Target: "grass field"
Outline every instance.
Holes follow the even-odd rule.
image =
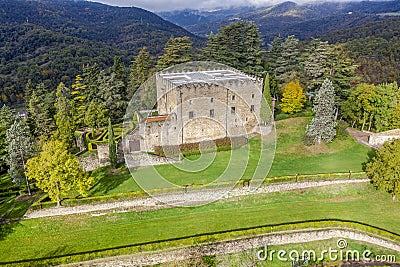
[[[371,225],[396,233],[400,233],[400,202],[392,202],[388,194],[378,191],[368,184],[346,186],[333,186],[300,191],[276,193],[267,195],[256,195],[237,200],[229,200],[216,202],[205,206],[190,208],[175,208],[144,212],[112,213],[100,216],[93,216],[89,214],[50,218],[24,220],[12,225],[12,229],[0,244],[0,253],[3,261],[11,261],[25,259],[33,259],[42,257],[69,254],[132,244],[193,235],[198,234],[271,224],[289,223],[308,220],[335,219],[355,221]]]
[[[341,140],[336,140],[330,144],[324,144],[308,147],[303,145],[302,140],[306,125],[310,119],[308,118],[293,118],[276,122],[277,134],[277,146],[275,155],[275,159],[269,172],[268,177],[272,177],[301,174],[311,174],[345,172],[351,171],[356,172],[362,171],[362,164],[367,161],[370,149],[354,141],[352,137],[348,137]],[[178,185],[191,184],[206,184],[213,181],[222,174],[229,162],[231,155],[231,151],[222,151],[217,153],[216,158],[210,166],[201,172],[187,172],[179,169],[172,165],[168,165],[156,166],[156,170],[165,178],[169,181]],[[137,191],[141,190],[125,167],[121,167],[114,173],[109,173],[109,169],[105,168],[94,171],[92,175],[97,182],[95,186],[91,191],[91,196]],[[247,167],[241,179],[247,179],[251,178],[257,166],[260,146],[260,139],[255,138],[250,140],[250,152]],[[199,156],[189,156],[188,159],[192,160],[196,160]],[[142,168],[137,172],[146,172],[150,168]],[[247,155],[245,155],[243,160],[247,160]]]

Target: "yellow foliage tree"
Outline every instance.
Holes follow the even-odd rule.
[[[283,97],[281,101],[280,107],[281,107],[283,112],[291,114],[301,111],[306,101],[306,97],[303,91],[303,88],[301,87],[299,82],[290,82],[284,87]]]
[[[58,140],[52,140],[45,143],[39,156],[29,159],[26,165],[28,179],[34,180],[37,187],[48,193],[50,198],[54,201],[57,201],[58,206],[60,206],[62,198],[69,196],[69,194],[77,192],[83,196],[87,196],[87,193],[93,184],[94,180],[87,175],[82,169],[77,158],[71,154],[69,152],[65,143]]]

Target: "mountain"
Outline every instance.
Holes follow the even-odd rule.
[[[0,100],[7,103],[21,102],[22,96],[26,82],[30,79],[35,83],[43,80],[49,87],[54,88],[61,81],[69,85],[85,64],[98,64],[102,69],[112,65],[114,56],[119,56],[128,64],[132,58],[143,46],[147,46],[150,52],[154,55],[159,54],[170,37],[190,36],[196,47],[201,45],[204,41],[186,30],[148,11],[133,7],[129,8],[113,7],[97,3],[85,1],[61,0],[0,0]]]
[[[337,30],[342,30],[364,25],[369,23],[386,19],[394,15],[400,15],[400,0],[395,1],[377,2],[365,1],[367,2],[329,2],[305,4],[300,5],[290,1],[269,7],[257,9],[249,12],[245,12],[231,16],[209,23],[199,23],[187,26],[185,28],[195,34],[204,36],[210,33],[210,31],[217,32],[220,27],[234,21],[241,20],[251,21],[257,25],[266,44],[271,42],[278,35],[282,36],[295,35],[300,39],[306,39],[328,33]]]
[[[210,23],[241,14],[245,12],[252,12],[258,9],[250,6],[251,7],[245,7],[223,8],[219,8],[211,10],[196,10],[190,9],[162,12],[158,13],[159,16],[175,24],[180,26],[185,27],[193,25],[206,23]]]

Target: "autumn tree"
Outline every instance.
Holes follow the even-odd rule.
[[[157,65],[157,70],[162,70],[169,67],[179,64],[191,61],[192,59],[192,43],[189,37],[185,36],[186,37],[171,37],[168,41],[164,48],[164,53],[159,58]]]
[[[87,196],[89,190],[93,184],[94,180],[85,173],[79,163],[79,160],[71,154],[69,152],[65,143],[59,140],[51,140],[43,144],[42,150],[38,156],[28,160],[27,165],[27,175],[30,180],[34,180],[36,186],[46,192],[53,201],[56,201],[58,206],[61,206],[61,202],[63,198],[67,197],[76,192],[83,196]]]
[[[8,172],[11,178],[15,184],[19,185],[25,182],[27,191],[30,196],[31,193],[29,181],[25,174],[25,168],[27,160],[34,155],[35,150],[34,143],[30,135],[29,127],[20,120],[16,120],[7,131],[6,134],[6,141],[7,145],[6,154],[7,152],[6,162],[9,167]]]
[[[74,120],[76,124],[78,127],[82,127],[84,124],[84,118],[87,106],[87,94],[86,90],[88,86],[84,84],[84,81],[81,75],[77,75],[75,79],[75,81],[72,85],[72,90],[71,92],[73,108],[73,114]]]
[[[289,82],[285,87],[283,94],[283,98],[282,98],[280,106],[283,112],[291,114],[301,111],[306,101],[306,97],[301,86],[299,82]]]
[[[116,145],[115,140],[113,127],[111,121],[111,119],[109,119],[108,132],[108,136],[109,154],[109,158],[112,168],[116,168],[117,162],[117,158]]]
[[[366,171],[367,175],[372,181],[375,186],[379,189],[384,190],[392,195],[393,202],[397,199],[395,198],[400,195],[400,139],[398,139],[393,141],[385,143],[380,149],[376,151],[376,155],[372,159],[371,161],[366,164]]]
[[[315,116],[310,123],[307,128],[306,132],[306,136],[311,144],[316,143],[321,143],[322,140],[328,143],[332,141],[336,135],[336,126],[337,124],[335,120],[335,90],[332,83],[329,79],[325,79],[325,80],[321,87],[318,91],[314,100],[313,113],[314,111]]]

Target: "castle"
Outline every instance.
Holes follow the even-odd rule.
[[[140,151],[149,152],[154,151],[154,146],[176,146],[209,140],[245,136],[261,131],[257,127],[262,123],[260,115],[262,96],[262,79],[249,76],[235,70],[227,69],[225,70],[214,70],[173,73],[156,73],[157,110],[137,112],[137,116],[139,123],[139,128],[135,137],[129,141],[130,151]]]

